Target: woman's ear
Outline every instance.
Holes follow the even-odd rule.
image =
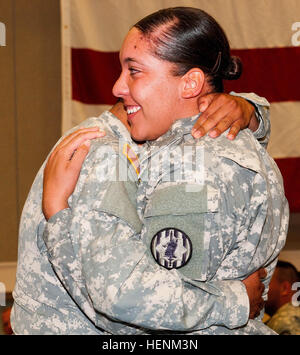
[[[199,95],[201,92],[204,86],[205,79],[205,75],[203,71],[201,69],[197,68],[191,68],[187,73],[182,76],[181,94],[182,98],[186,99],[193,98]]]
[[[291,287],[292,287],[291,283],[288,281],[283,281],[280,285],[280,294],[281,296],[285,296],[290,295],[291,291]]]

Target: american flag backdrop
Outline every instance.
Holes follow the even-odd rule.
[[[237,55],[243,60],[244,72],[239,80],[225,83],[226,92],[232,90],[239,92],[254,92],[268,99],[271,104],[271,138],[268,151],[275,159],[283,175],[286,193],[292,212],[300,212],[300,43],[300,0],[61,0],[63,53],[62,57],[63,79],[63,132],[90,116],[98,115],[115,102],[111,89],[120,72],[118,53],[123,39],[131,26],[141,18],[161,8],[177,6],[189,6],[201,8],[213,16],[223,27],[230,41],[233,54]]]

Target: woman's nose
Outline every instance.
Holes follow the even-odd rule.
[[[122,98],[128,94],[128,87],[126,81],[123,74],[121,73],[120,77],[118,78],[113,87],[112,92],[115,97],[117,97]]]

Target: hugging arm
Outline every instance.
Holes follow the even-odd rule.
[[[97,326],[113,334],[122,334],[124,330],[124,323],[132,326],[131,331],[136,332],[141,328],[150,331],[164,330],[179,331],[191,331],[200,330],[215,325],[233,328],[245,325],[249,317],[249,301],[245,287],[241,281],[219,281],[201,282],[192,280],[175,270],[170,271],[158,265],[149,254],[148,247],[141,240],[138,231],[141,227],[131,207],[130,199],[126,197],[126,187],[121,183],[113,183],[106,187],[107,192],[97,208],[84,214],[81,228],[82,232],[78,237],[80,244],[77,252],[70,228],[72,224],[72,213],[69,208],[59,212],[49,220],[44,233],[44,240],[49,252],[49,258],[55,270],[65,286],[85,313],[92,319]],[[120,203],[115,211],[110,203],[110,191],[117,191]],[[117,216],[125,207],[127,211],[126,216]],[[110,208],[111,214],[104,213]],[[109,319],[117,321],[109,323]],[[130,331],[126,327],[125,334]]]
[[[244,325],[248,321],[249,313],[249,303],[245,288],[240,281],[195,282],[183,277],[175,270],[169,271],[156,264],[148,255],[146,246],[140,239],[137,216],[132,213],[127,213],[126,220],[117,215],[120,207],[130,208],[130,199],[126,199],[125,187],[118,183],[114,183],[110,186],[106,186],[107,191],[118,191],[120,204],[116,211],[111,210],[112,215],[105,213],[110,200],[110,193],[106,194],[97,208],[88,212],[82,216],[81,227],[82,232],[79,236],[78,254],[74,247],[74,239],[70,230],[72,215],[70,209],[66,209],[53,216],[49,221],[44,232],[44,240],[49,252],[49,258],[58,275],[68,290],[84,310],[88,308],[86,304],[88,301],[96,311],[93,315],[88,314],[96,325],[114,334],[118,334],[120,330],[120,322],[150,330],[160,330],[187,331],[203,329],[213,325],[219,325],[232,328]],[[107,318],[118,322],[107,322]]]
[[[267,147],[270,137],[271,124],[270,123],[270,104],[266,98],[258,96],[254,93],[239,93],[231,92],[230,95],[233,96],[243,98],[255,108],[255,115],[258,122],[258,126],[255,130],[251,129],[250,124],[249,127],[253,132],[254,136],[264,148],[268,148]]]
[[[201,137],[208,133],[214,139],[229,128],[227,137],[233,140],[241,129],[249,128],[253,132],[254,136],[262,146],[266,147],[268,143],[270,134],[270,126],[269,111],[270,105],[266,99],[258,96],[253,93],[239,93],[231,92],[230,95],[217,93],[202,96],[199,100],[199,109],[202,113],[199,119],[195,124],[192,133],[195,138]]]

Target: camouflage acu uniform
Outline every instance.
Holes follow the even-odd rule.
[[[91,239],[90,244],[81,256],[82,267],[87,289],[96,309],[114,319],[157,332],[169,331],[188,332],[195,334],[274,334],[260,319],[247,321],[249,311],[247,294],[241,282],[228,280],[242,280],[261,267],[266,267],[269,275],[265,281],[267,287],[277,261],[277,257],[285,242],[288,222],[288,208],[279,171],[274,162],[259,145],[248,130],[241,132],[234,142],[228,141],[225,135],[216,140],[205,137],[197,142],[189,135],[195,119],[178,120],[169,132],[155,141],[145,145],[140,153],[140,168],[137,197],[137,209],[143,224],[140,240],[128,235],[117,240],[113,231],[107,234],[103,231],[97,235],[88,234]],[[129,203],[120,199],[119,207],[105,199],[104,203],[112,215],[121,217],[119,210],[121,204],[124,210]],[[56,263],[64,264],[63,253],[57,251]],[[63,239],[54,234],[54,246]],[[51,230],[46,239],[48,246],[51,235]],[[127,224],[134,224],[127,218]],[[220,300],[225,302],[222,307]]]
[[[135,144],[123,135],[121,143],[117,141],[108,157],[103,147],[103,139],[92,141],[90,153],[85,161],[75,190],[69,201],[70,208],[61,211],[48,220],[44,233],[44,240],[48,249],[49,259],[63,283],[81,308],[97,326],[113,334],[134,334],[147,333],[159,328],[171,330],[188,330],[195,326],[204,328],[213,324],[218,324],[236,327],[246,322],[248,317],[248,300],[244,297],[239,303],[239,299],[245,291],[240,281],[217,281],[192,285],[190,281],[186,282],[177,272],[173,273],[159,266],[147,257],[147,248],[140,238],[142,224],[137,213],[136,198],[138,165],[132,164],[135,155],[123,148],[129,143],[132,148]],[[141,269],[141,276],[147,279],[148,271],[150,276],[149,285],[141,283],[143,297],[139,302],[130,296],[130,287],[126,293],[126,300],[130,299],[132,306],[122,310],[121,322],[112,321],[115,311],[106,309],[106,303],[115,298],[123,279],[127,287],[131,271],[136,275],[137,263]],[[141,302],[149,298],[149,313],[145,319],[139,317]],[[89,283],[97,287],[99,292],[90,294]],[[186,304],[193,305],[192,309],[187,308]],[[169,314],[161,317],[163,311]],[[141,290],[135,286],[135,292]],[[107,166],[108,159],[112,163]],[[110,138],[110,148],[113,143]],[[145,150],[141,148],[141,155]],[[232,319],[234,313],[237,317]],[[152,298],[154,291],[156,296]]]
[[[272,329],[276,332],[281,335],[300,335],[300,309],[299,305],[295,306],[291,303],[287,303],[278,309],[276,313],[270,318],[266,324]]]
[[[89,157],[85,163],[75,192],[69,201],[72,209],[72,225],[70,221],[69,210],[65,210],[58,214],[47,224],[42,215],[41,208],[42,178],[43,166],[38,174],[25,205],[22,216],[20,232],[18,269],[16,286],[14,292],[15,303],[12,315],[12,324],[16,334],[61,334],[101,334],[100,329],[96,328],[94,324],[113,333],[128,333],[145,332],[142,328],[137,329],[113,322],[103,316],[99,317],[95,309],[95,300],[86,291],[85,273],[83,273],[78,262],[83,260],[82,255],[89,255],[89,247],[97,245],[97,241],[86,237],[88,233],[97,235],[97,230],[101,224],[106,231],[111,229],[111,217],[110,205],[105,198],[107,192],[117,188],[119,198],[125,196],[128,202],[125,216],[121,215],[112,233],[105,233],[107,240],[111,237],[127,242],[127,238],[131,239],[138,246],[133,254],[133,260],[139,252],[139,247],[141,243],[137,234],[141,226],[134,210],[135,202],[133,197],[135,193],[135,184],[129,180],[125,183],[117,183],[110,187],[97,188],[94,177],[98,178],[106,167],[100,163],[107,160],[107,155],[118,157],[116,136],[125,140],[128,135],[123,126],[108,113],[104,113],[101,118],[85,121],[81,126],[90,126],[99,125],[112,135],[108,134],[106,140],[93,144]],[[206,293],[203,303],[212,295],[217,299],[213,314],[218,319],[222,318],[221,313],[216,315],[223,308],[227,309],[227,315],[234,299],[220,297],[233,291],[233,295],[244,291],[237,281],[224,283],[216,281],[215,285],[196,286],[201,295]],[[59,269],[61,264],[55,265],[56,252],[60,256],[60,247],[64,247],[67,255],[63,258],[73,257],[72,263],[65,262],[64,268]],[[63,284],[59,282],[47,259],[47,251],[41,236],[46,226],[45,234],[49,249],[49,256],[57,270]],[[75,238],[68,244],[70,237],[76,235],[76,230],[79,226],[81,231],[86,238],[85,243]],[[84,192],[95,197],[92,205],[86,204],[80,200]],[[221,324],[237,326],[241,321],[222,319]],[[51,249],[51,243],[55,244],[55,240],[51,235],[56,237],[60,235],[65,238]],[[245,308],[243,314],[247,313],[247,305],[241,301],[241,309]],[[83,215],[87,218],[87,222],[80,225],[80,219]],[[104,145],[111,148],[106,151],[96,148]],[[176,281],[182,283],[180,274],[176,274]],[[86,183],[85,178],[92,172],[92,178]],[[132,164],[128,166],[128,175],[131,175]],[[187,282],[185,287],[195,288],[191,283]],[[191,324],[186,324],[182,328],[187,329],[191,328]],[[191,290],[185,294],[193,295],[195,291]],[[67,247],[72,247],[72,253],[67,252]],[[245,315],[241,315],[242,323],[246,320]],[[113,293],[113,287],[109,287],[108,291]],[[173,319],[168,326],[172,329]],[[127,159],[120,165],[129,163]],[[104,212],[101,216],[101,211],[105,206]],[[82,313],[78,307],[76,301],[80,306]],[[130,220],[130,224],[123,222]],[[121,208],[119,213],[124,213]],[[69,291],[73,298],[69,297]],[[67,288],[67,293],[63,285]]]
[[[249,311],[247,292],[241,282],[227,279],[242,279],[266,263],[274,261],[284,242],[285,232],[279,228],[282,222],[285,227],[286,217],[281,207],[285,202],[277,171],[267,157],[263,160],[255,150],[261,149],[261,153],[266,154],[254,140],[251,133],[245,132],[234,145],[223,136],[216,141],[207,137],[196,142],[190,136],[193,120],[179,120],[166,135],[140,149],[140,165],[130,164],[138,174],[137,206],[135,206],[135,187],[132,181],[112,181],[100,184],[97,175],[102,170],[100,158],[97,165],[98,173],[91,171],[88,176],[82,173],[76,189],[81,193],[70,201],[71,208],[61,211],[50,219],[45,230],[44,239],[49,251],[49,257],[55,269],[82,309],[88,299],[95,310],[95,323],[113,334],[133,334],[167,330],[180,332],[201,330],[201,334],[231,333],[230,328],[241,327],[247,323]],[[170,226],[174,229],[183,230],[186,236],[191,239],[190,258],[185,258],[188,262],[179,269],[168,270],[157,263],[150,250],[154,236]],[[195,155],[190,149],[184,181],[170,178],[170,171],[174,173],[182,168],[181,150],[177,147],[204,147],[206,162],[200,160],[189,164]],[[267,207],[270,196],[280,216],[276,222],[270,249],[265,251],[267,229],[262,231],[266,219],[271,223],[272,213]],[[279,189],[278,196],[261,193],[267,186],[267,173],[262,177],[251,171],[259,168],[260,164],[267,166],[271,173],[275,173],[271,186]],[[248,323],[247,327],[235,333],[268,333],[268,329],[260,321]],[[205,179],[199,184],[194,175],[199,167],[205,167]],[[155,159],[164,151],[174,153],[171,159]],[[142,225],[134,212],[136,208],[144,224],[141,240],[139,234]],[[268,211],[259,217],[255,216],[261,205]],[[243,163],[248,168],[240,168],[233,158]],[[255,153],[249,152],[248,139]],[[244,185],[242,195],[239,187],[242,181]],[[222,223],[226,220],[229,225],[225,229]],[[109,323],[107,317],[119,321]],[[149,178],[149,171],[156,177]],[[249,236],[243,230],[249,228]],[[248,159],[243,157],[248,154],[252,155]],[[231,182],[234,186],[228,192]],[[252,190],[258,188],[255,196]],[[250,197],[254,199],[250,207]],[[241,249],[235,250],[240,243]],[[245,210],[250,214],[246,217]]]
[[[44,163],[34,181],[24,206],[20,223],[16,285],[13,293],[14,304],[11,316],[12,326],[15,334],[102,334],[101,330],[96,328],[94,324],[90,319],[94,314],[88,310],[83,314],[57,277],[48,259],[47,252],[42,236],[46,222],[41,209]],[[81,127],[98,126],[107,131],[107,138],[100,142],[105,146],[111,142],[118,142],[117,136],[129,135],[126,129],[110,112],[105,112],[98,118],[92,118],[85,121],[80,125],[71,130],[73,131]]]
[[[268,275],[264,283],[266,287],[264,297],[266,297],[269,282],[276,265],[278,255],[285,243],[288,224],[288,206],[284,193],[281,175],[273,160],[257,142],[249,130],[241,131],[234,142],[229,142],[224,134],[214,141],[208,137],[195,141],[190,134],[190,129],[196,121],[191,119],[178,120],[169,132],[152,143],[148,143],[148,153],[141,162],[142,169],[140,175],[141,180],[138,190],[138,211],[143,221],[142,240],[146,245],[148,257],[154,259],[156,263],[172,270],[176,269],[179,274],[195,283],[219,280],[242,280],[261,267],[266,267]],[[268,334],[272,332],[259,320],[250,320],[247,325],[236,330],[213,326],[198,333],[203,334]],[[130,283],[133,288],[131,297],[137,299],[142,296],[135,292],[134,273],[132,271]],[[119,289],[118,295],[124,304],[124,296]],[[147,314],[147,310],[141,309],[140,317]],[[113,304],[117,309],[119,299],[115,298]],[[140,282],[138,272],[135,279]]]

